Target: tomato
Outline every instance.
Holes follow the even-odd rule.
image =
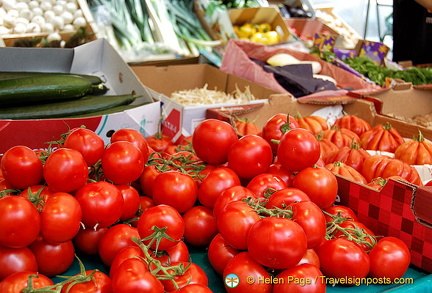
[[[213,215],[213,211],[209,208],[204,206],[194,206],[185,213],[183,217],[185,223],[185,227],[184,238],[187,243],[193,246],[201,247],[205,247],[209,245],[211,241],[218,232],[217,227],[216,221]]]
[[[271,282],[258,281],[261,280],[270,280],[271,276],[270,275],[263,266],[254,261],[248,252],[244,251],[237,254],[227,263],[223,273],[223,278],[226,289],[228,293],[260,292],[264,293],[268,293],[272,292],[272,286]]]
[[[198,188],[194,180],[190,175],[176,171],[170,171],[159,174],[154,181],[154,186],[158,187],[153,189],[153,199],[156,205],[163,204],[169,205],[176,209],[180,213],[184,213],[194,206],[198,195]]]
[[[0,182],[0,195],[2,196],[15,195],[17,191],[18,190],[15,190],[13,186],[6,180],[5,179],[1,179]]]
[[[123,197],[119,189],[114,185],[108,182],[102,181],[89,183],[82,187],[76,192],[75,197],[81,205],[82,211],[82,223],[88,228],[97,226],[98,228],[107,227],[117,222],[122,214],[123,206]]]
[[[0,292],[5,293],[13,293],[22,292],[23,289],[29,288],[29,277],[33,289],[37,289],[46,287],[54,285],[53,281],[46,276],[42,274],[35,271],[25,271],[23,272],[17,272],[9,276],[0,282]]]
[[[212,293],[213,291],[208,287],[204,285],[200,284],[190,284],[183,287],[178,290],[171,291],[171,293],[177,292],[178,293]]]
[[[346,128],[352,131],[358,135],[359,136],[363,133],[371,129],[372,128],[369,122],[357,116],[353,115],[345,115],[335,120],[333,126],[337,126],[339,128]]]
[[[326,165],[325,168],[329,170],[333,173],[337,175],[339,175],[348,179],[355,182],[362,184],[367,184],[368,182],[367,181],[361,173],[354,168],[350,166],[345,163],[337,161],[334,162]]]
[[[375,126],[371,129],[363,133],[360,137],[361,145],[363,149],[370,150],[376,150],[389,152],[394,153],[398,146],[405,142],[405,141],[398,131],[392,127],[390,123],[386,123],[385,125],[379,124]]]
[[[227,204],[233,201],[239,200],[250,197],[251,198],[256,198],[254,193],[252,191],[245,187],[241,185],[236,185],[229,187],[222,191],[217,198],[214,204],[213,209],[213,214],[216,219],[220,213]]]
[[[297,117],[297,120],[299,127],[305,129],[310,130],[313,134],[317,134],[321,132],[325,131],[329,129],[329,126],[327,122],[323,117],[315,115],[309,115],[311,116]]]
[[[316,266],[318,268],[320,268],[320,263],[318,255],[315,250],[316,249],[307,249],[305,253],[302,258],[297,265],[303,264],[306,263]]]
[[[420,131],[419,135],[413,138],[406,141],[397,147],[395,151],[395,158],[400,160],[411,165],[419,165],[432,164],[432,142],[424,138],[424,137]]]
[[[254,193],[257,198],[265,198],[270,194],[276,191],[283,189],[287,187],[286,183],[280,178],[272,174],[268,173],[262,173],[252,178],[249,182],[246,187]]]
[[[88,175],[88,167],[82,154],[77,150],[66,148],[60,148],[51,153],[44,164],[43,175],[49,188],[56,192],[71,192],[75,191],[87,183]]]
[[[291,186],[294,177],[294,173],[283,168],[281,164],[277,162],[273,162],[275,163],[271,164],[268,170],[268,173],[272,174],[278,177],[284,181],[287,186]]]
[[[166,148],[169,146],[173,145],[173,141],[172,140],[169,136],[161,134],[162,133],[157,133],[150,136],[145,137],[146,140],[148,144],[148,146],[156,152],[162,153],[165,152]]]
[[[425,186],[432,186],[432,179],[428,181],[425,183]]]
[[[8,196],[0,198],[0,246],[3,246],[13,248],[21,248],[29,245],[36,239],[40,231],[40,214],[34,205],[26,198],[19,196]]]
[[[46,202],[40,214],[41,222],[41,228],[40,232],[43,238],[49,242],[58,243],[72,240],[79,231],[82,217],[82,209],[77,199],[69,193],[61,192],[57,192],[50,196]]]
[[[292,187],[288,187],[277,191],[272,194],[271,194],[266,203],[266,208],[272,209],[277,208],[286,209],[292,202],[310,201],[310,199],[306,193],[301,190],[297,188]]]
[[[368,253],[375,244],[375,235],[367,226],[362,223],[358,221],[350,220],[345,220],[337,225],[345,231],[343,232],[337,228],[330,236],[334,238],[346,238],[356,243]]]
[[[134,293],[138,292],[159,293],[164,293],[164,288],[162,284],[152,273],[148,271],[147,265],[144,260],[137,258],[129,258],[120,264],[116,272],[112,277],[112,286],[113,292],[120,293]]]
[[[179,262],[187,262],[190,260],[190,256],[188,247],[183,240],[179,240],[176,245],[171,248],[167,250],[161,251],[151,251],[152,253],[152,257],[160,261],[162,265],[166,266],[170,266],[172,263]]]
[[[216,201],[222,192],[226,189],[234,186],[238,186],[241,184],[240,179],[236,173],[232,169],[224,167],[220,167],[213,170],[203,179],[199,187],[198,194],[198,199],[201,204],[209,208],[213,208]]]
[[[227,264],[234,256],[240,252],[240,251],[233,248],[227,243],[219,232],[212,240],[209,245],[208,250],[208,258],[211,265],[215,270],[218,274],[222,275],[225,267]]]
[[[354,211],[350,208],[345,206],[339,205],[334,205],[325,209],[324,208],[324,213],[326,220],[326,222],[330,222],[333,221],[335,216],[351,219],[355,221],[357,221],[357,217]]]
[[[182,264],[186,269],[181,273],[176,273],[171,269],[166,270],[171,274],[174,273],[174,278],[171,280],[164,279],[160,279],[160,280],[164,287],[165,291],[171,292],[176,289],[174,282],[176,283],[179,288],[181,288],[189,284],[200,284],[206,286],[208,285],[208,278],[206,274],[203,269],[194,263],[188,262],[178,262],[170,264],[174,266]],[[157,275],[164,276],[161,272]]]
[[[247,180],[267,171],[273,160],[272,150],[268,142],[260,136],[252,135],[247,135],[242,137],[232,145],[228,152],[228,166],[235,171],[240,178]]]
[[[69,134],[67,135],[63,144],[63,147],[77,150],[81,153],[88,166],[92,166],[101,159],[105,146],[103,139],[93,131],[89,129],[83,128],[77,128],[71,130]]]
[[[285,114],[280,113],[274,115],[268,119],[263,127],[262,132],[262,136],[270,145],[275,156],[277,152],[278,144],[274,142],[274,140],[279,141],[284,133],[286,128],[290,129],[299,127],[297,120],[292,116]]]
[[[215,119],[206,119],[195,128],[192,138],[192,145],[196,154],[200,159],[209,164],[218,165],[226,163],[228,159],[228,151],[233,144],[239,139],[234,128],[229,123]]]
[[[365,159],[371,156],[367,151],[361,148],[359,144],[353,142],[350,146],[344,146],[339,149],[328,156],[326,161],[327,163],[340,162],[344,163],[349,166],[360,172],[362,171],[363,163]]]
[[[321,271],[326,277],[342,279],[347,281],[346,285],[354,285],[356,281],[355,278],[363,278],[367,276],[370,268],[370,262],[368,254],[359,246],[353,242],[344,238],[338,238],[325,241],[322,245],[317,248],[317,254],[318,254],[321,266]]]
[[[297,188],[301,190],[307,194],[311,201],[315,203],[322,209],[332,206],[336,198],[338,190],[338,185],[337,180],[334,174],[330,171],[325,168],[320,167],[316,168],[310,167],[299,172],[295,177],[293,183],[293,187]]]
[[[284,269],[297,264],[302,258],[307,248],[308,243],[306,234],[302,227],[294,221],[288,218],[266,217],[256,222],[251,228],[247,236],[247,248],[250,255],[256,262],[266,267],[273,269]]]
[[[235,128],[239,136],[250,135],[260,135],[261,133],[261,129],[256,125],[254,121],[250,121],[246,119],[245,120],[239,119],[238,118],[235,122]]]
[[[110,144],[105,150],[101,159],[102,169],[106,178],[116,184],[127,184],[139,179],[143,171],[144,166],[147,161],[142,152],[133,143],[126,141],[118,141]]]
[[[153,189],[154,181],[157,176],[162,173],[158,170],[156,165],[147,165],[149,166],[145,166],[143,171],[140,177],[140,185],[143,192],[143,193],[151,198],[153,197]]]
[[[298,224],[302,227],[307,237],[307,248],[314,248],[321,244],[324,240],[326,235],[326,221],[323,213],[319,207],[314,203],[310,201],[302,201],[296,202],[290,204],[293,213],[292,220]]]
[[[149,146],[143,134],[137,130],[128,128],[124,128],[122,129],[116,130],[113,134],[110,139],[110,142],[113,143],[117,141],[126,141],[130,142],[135,145],[138,149],[140,149],[143,154],[144,158],[144,160],[146,163],[149,156]]]
[[[137,227],[139,218],[145,210],[149,209],[148,208],[156,205],[152,198],[151,198],[147,196],[140,196],[139,199],[140,203],[139,204],[139,208],[136,214],[135,215],[134,221],[133,221],[130,223],[132,226]]]
[[[110,278],[104,273],[98,270],[86,270],[85,275],[87,276],[91,275],[93,277],[89,281],[81,283],[72,283],[74,282],[66,283],[62,288],[61,293],[112,293],[112,282]]]
[[[320,156],[320,145],[313,133],[305,129],[299,128],[290,130],[283,135],[279,143],[277,155],[277,160],[282,166],[284,168],[289,171],[298,171],[314,165],[318,160]]]
[[[275,278],[275,280],[280,280],[274,284],[272,293],[283,293],[287,292],[298,293],[311,292],[322,293],[326,292],[326,283],[323,275],[319,268],[313,265],[305,263],[287,269],[279,273]]]
[[[118,270],[119,266],[126,260],[132,258],[145,258],[144,252],[143,251],[136,243],[129,245],[122,248],[116,253],[111,263],[110,268],[110,276],[112,279],[114,275]]]
[[[116,225],[109,227],[107,231],[102,235],[99,241],[98,247],[99,251],[99,255],[105,265],[110,266],[116,254],[123,248],[130,245],[134,245],[136,243],[131,239],[134,237],[140,240],[140,236],[137,229],[126,224],[116,224]]]
[[[40,183],[43,178],[43,168],[42,161],[38,157],[35,152],[28,147],[19,145],[9,148],[4,154],[0,162],[0,166],[3,176],[14,188],[23,189]]]
[[[240,200],[231,202],[224,207],[217,218],[217,224],[218,230],[222,236],[230,246],[232,246],[234,249],[243,250],[247,249],[247,237],[251,228],[254,224],[260,220],[259,216],[253,208],[252,208],[246,203]]]
[[[0,281],[12,274],[17,272],[26,271],[38,271],[37,262],[35,257],[33,253],[28,247],[16,248],[8,248],[0,246]]]
[[[73,244],[71,240],[65,242],[53,244],[45,240],[41,237],[38,237],[29,247],[34,254],[38,265],[38,272],[39,272],[49,277],[53,277],[57,275],[65,272],[72,264],[74,260],[75,254],[75,250]]]
[[[21,191],[19,195],[28,199],[35,205],[39,212],[40,211],[41,211],[47,199],[54,193],[48,186],[44,185],[33,185]]]
[[[82,252],[87,255],[98,255],[99,251],[98,246],[100,240],[102,236],[108,229],[107,227],[97,228],[98,229],[89,228],[85,228],[81,227],[76,236],[74,237],[73,242],[76,249]]]
[[[136,188],[135,188],[130,185],[124,184],[126,185],[117,185],[117,187],[120,191],[122,195],[123,199],[123,206],[122,213],[120,217],[121,222],[122,221],[126,221],[132,219],[136,214],[137,213],[140,206],[140,195]]]
[[[402,277],[408,269],[411,259],[411,254],[406,244],[401,240],[395,237],[382,237],[369,253],[370,263],[370,268],[369,275],[374,278],[389,278],[392,280]]]
[[[183,219],[179,212],[171,206],[165,205],[156,205],[156,206],[148,208],[141,216],[138,222],[138,231],[141,239],[146,238],[155,232],[153,229],[154,226],[160,229],[166,228],[165,232],[172,240],[166,238],[162,238],[157,248],[159,250],[167,250],[175,246],[179,240],[183,237],[185,229],[185,224]],[[156,243],[152,241],[151,248],[156,250]],[[144,244],[148,246],[151,240],[146,240]]]

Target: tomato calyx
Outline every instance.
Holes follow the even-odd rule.
[[[39,212],[41,212],[44,205],[44,198],[40,196],[42,192],[45,187],[46,186],[42,186],[40,189],[39,188],[35,194],[29,186],[27,190],[28,192],[28,197],[27,197],[33,205],[37,208]]]

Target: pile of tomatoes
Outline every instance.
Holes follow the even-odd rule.
[[[31,292],[211,292],[206,273],[190,259],[188,247],[192,246],[207,249],[209,262],[224,281],[227,292],[289,292],[293,290],[324,293],[329,282],[355,285],[360,278],[371,277],[389,280],[403,276],[410,262],[409,249],[398,239],[376,235],[356,219],[356,215],[347,207],[335,205],[338,187],[335,174],[323,164],[323,147],[314,132],[290,116],[280,114],[270,118],[259,134],[246,134],[240,137],[231,124],[210,118],[199,124],[192,135],[175,144],[160,132],[146,138],[134,129],[121,129],[114,132],[107,146],[96,133],[84,127],[73,129],[45,151],[35,151],[25,146],[14,146],[1,157],[0,240],[0,292],[19,292],[24,288],[31,288]],[[77,254],[98,256],[108,269],[108,274],[81,266],[81,273],[54,284],[50,278],[63,273],[70,267]],[[233,274],[238,278],[234,284]]]

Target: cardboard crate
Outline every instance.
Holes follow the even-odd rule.
[[[421,187],[401,181],[390,180],[380,192],[365,185],[354,182],[338,175],[338,193],[337,202],[353,209],[358,216],[359,220],[366,224],[372,231],[379,235],[395,236],[404,241],[410,249],[412,258],[411,263],[415,266],[430,273],[432,272],[432,218],[429,213],[432,206],[432,187]],[[241,118],[247,118],[256,122],[259,127],[263,127],[266,121],[275,114],[286,113],[293,115],[300,114],[304,116],[311,115],[321,115],[325,112],[344,115],[343,113],[355,115],[364,119],[373,125],[378,123],[374,105],[371,101],[360,99],[341,99],[339,103],[331,105],[325,104],[310,104],[293,99],[290,95],[272,95],[268,102],[264,104],[245,107],[215,108],[207,110],[207,118],[217,118],[228,121],[233,114]]]
[[[375,106],[377,114],[375,123],[385,124],[387,121],[400,132],[403,137],[411,138],[416,135],[417,135],[420,130],[426,139],[432,140],[432,123],[428,126],[418,124],[413,121],[414,116],[419,115],[426,116],[424,115],[432,114],[432,87],[428,86],[414,86],[410,83],[401,83],[395,85],[393,88],[385,89],[371,93],[362,95],[363,98],[373,102]]]
[[[148,102],[148,104],[118,113],[100,116],[84,118],[29,120],[0,120],[0,155],[9,148],[16,145],[26,145],[34,149],[44,149],[48,147],[47,142],[59,139],[61,134],[66,133],[68,128],[78,127],[83,125],[99,134],[107,144],[113,131],[123,128],[132,128],[140,131],[146,136],[156,133],[158,122],[160,118],[160,103],[154,101],[149,91],[140,82],[134,73],[105,39],[100,39],[72,49],[36,48],[0,48],[0,71],[32,71],[55,72],[66,72],[97,75],[106,81],[106,85],[110,90],[106,94],[124,94],[135,93],[142,96],[133,103],[141,103]]]
[[[272,90],[251,82],[239,77],[224,72],[215,67],[204,64],[197,64],[193,65],[177,65],[164,67],[148,66],[134,66],[132,68],[142,83],[151,90],[154,96],[163,103],[163,108],[162,113],[163,117],[162,127],[163,133],[169,135],[175,142],[183,137],[191,135],[196,126],[205,119],[206,108],[216,107],[212,104],[204,105],[187,106],[171,101],[170,97],[173,92],[183,90],[189,90],[206,86],[210,90],[217,90],[232,94],[237,86],[239,90],[243,91],[248,87],[257,100],[266,99],[272,94],[277,93]],[[234,104],[221,104],[218,106],[229,106]]]

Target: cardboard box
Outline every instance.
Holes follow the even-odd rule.
[[[156,99],[161,101],[163,105],[162,116],[163,121],[162,126],[163,133],[172,137],[174,141],[178,141],[182,136],[188,136],[192,134],[196,126],[205,119],[205,113],[207,108],[216,107],[212,104],[191,106],[185,106],[176,102],[171,101],[170,97],[172,93],[176,91],[207,87],[210,90],[217,90],[232,94],[237,86],[239,90],[243,91],[248,87],[257,100],[266,99],[272,94],[276,93],[275,91],[251,82],[239,77],[224,72],[215,67],[204,64],[195,64],[193,65],[177,65],[164,67],[148,66],[136,66],[132,67],[133,70],[144,85],[149,88]],[[229,106],[234,104],[222,104],[219,106]]]
[[[420,115],[424,116],[432,113],[432,87],[428,86],[414,86],[410,83],[400,83],[391,88],[385,89],[361,96],[365,99],[373,102],[375,106],[377,114],[375,120],[376,123],[384,124],[388,122],[400,132],[403,137],[411,138],[416,135],[417,135],[420,130],[426,139],[432,140],[432,128],[427,126],[415,123],[413,119],[416,115]]]
[[[30,120],[0,120],[0,154],[15,145],[21,144],[36,149],[47,149],[47,142],[59,139],[60,135],[67,132],[69,128],[78,127],[83,125],[101,135],[105,142],[109,142],[112,132],[121,128],[132,128],[140,131],[146,136],[156,133],[160,114],[160,103],[154,101],[148,90],[143,86],[130,68],[106,40],[100,39],[72,49],[30,48],[0,48],[0,71],[31,71],[66,72],[96,75],[104,79],[109,90],[106,94],[122,94],[135,93],[142,96],[133,103],[149,102],[149,104],[114,114],[85,118]]]
[[[404,241],[411,250],[411,263],[415,266],[430,273],[432,272],[432,219],[430,212],[432,205],[432,187],[421,187],[401,181],[390,180],[380,192],[367,186],[354,182],[338,175],[338,193],[337,202],[353,209],[356,213],[360,221],[378,235],[394,236]],[[361,99],[341,99],[339,103],[330,106],[326,104],[313,104],[301,103],[301,99],[294,100],[290,95],[272,95],[266,104],[251,106],[247,108],[233,107],[223,109],[217,108],[207,110],[207,118],[219,118],[228,122],[232,113],[241,118],[247,118],[256,122],[259,127],[264,126],[265,122],[272,116],[279,113],[287,113],[293,115],[319,115],[323,117],[322,113],[329,113],[335,115],[343,115],[343,113],[359,116],[373,125],[377,124],[375,108],[372,102]]]
[[[94,20],[87,3],[85,0],[77,0],[78,9],[81,9],[83,16],[86,21],[86,32],[87,36],[86,38],[86,42],[90,42],[95,40],[98,38],[97,33],[97,26]],[[0,47],[14,47],[14,43],[19,40],[26,39],[30,40],[40,38],[42,39],[47,37],[50,33],[41,32],[39,33],[11,34],[0,36]],[[75,33],[75,31],[63,31],[59,31],[62,40],[66,41],[70,40]]]

